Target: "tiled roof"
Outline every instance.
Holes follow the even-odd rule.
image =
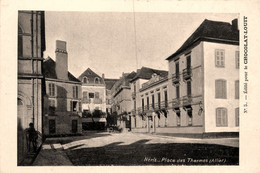
[[[94,83],[95,78],[99,78],[100,79],[100,83],[103,84],[104,84],[104,82],[102,78],[97,74],[89,68],[87,68],[78,78],[78,80],[82,81],[83,79],[83,77],[87,77],[89,81],[89,83]]]
[[[213,21],[205,19],[202,23],[195,31],[184,43],[177,51],[166,59],[167,60],[168,60],[176,56],[184,51],[198,41],[207,41],[220,42],[232,44],[237,45],[239,45],[239,30],[234,28],[230,23],[225,22]]]
[[[56,63],[51,57],[48,57],[48,58],[44,60],[43,65],[43,74],[46,78],[57,79],[56,70],[55,71]],[[68,70],[68,77],[69,81],[80,82],[76,77],[74,77]]]
[[[135,76],[131,81],[131,82],[139,78],[144,79],[148,79],[146,80],[150,79],[153,74],[156,73],[156,74],[161,76],[162,77],[167,77],[168,75],[168,71],[163,70],[159,70],[146,67],[142,67],[142,68],[137,70],[137,74]]]
[[[106,79],[105,77],[104,81],[105,80],[106,89],[111,90],[111,89],[113,86],[119,79]]]

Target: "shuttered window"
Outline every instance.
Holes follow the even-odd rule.
[[[215,83],[215,98],[217,98],[226,99],[227,97],[227,90],[226,81],[224,80],[216,80]]]
[[[228,126],[228,125],[227,109],[226,108],[217,108],[216,111],[216,126],[219,127],[224,127]]]
[[[55,87],[54,83],[49,83],[49,96],[55,96]]]
[[[73,98],[78,98],[78,86],[73,86]]]
[[[187,81],[187,96],[191,96],[191,81]]]
[[[239,99],[239,81],[237,81],[239,80],[235,81],[235,99]]]
[[[87,101],[88,97],[88,92],[84,91],[83,94],[83,101]]]
[[[238,126],[239,126],[239,108],[236,108],[235,111],[235,125]]]
[[[149,97],[147,97],[147,110],[149,110]]]
[[[239,69],[239,51],[236,51],[235,54],[235,61],[236,69]]]
[[[175,71],[177,77],[179,74],[179,62],[176,62],[175,67]]]
[[[224,50],[217,49],[216,51],[215,49],[215,63],[216,67],[225,67],[225,54]]]
[[[176,87],[176,98],[180,98],[180,88],[178,84]]]

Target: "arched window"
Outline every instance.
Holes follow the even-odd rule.
[[[95,83],[98,84],[100,83],[99,77],[98,79],[96,76],[95,81]]]
[[[23,35],[22,37],[23,32],[20,26],[18,26],[18,57],[22,57],[23,55]]]
[[[87,77],[83,77],[83,83],[88,83],[88,78]]]

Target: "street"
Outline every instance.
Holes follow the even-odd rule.
[[[97,133],[91,132],[84,136],[56,138],[48,138],[43,145],[42,149],[33,164],[34,166],[41,165],[87,165],[91,166],[100,165],[151,165],[239,165],[239,142],[238,138],[205,139],[195,139],[176,137],[169,137],[149,134],[127,133],[109,133],[105,132],[101,133]]]

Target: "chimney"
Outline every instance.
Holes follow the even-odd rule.
[[[58,79],[67,80],[68,80],[68,54],[66,48],[66,42],[64,41],[56,40],[56,48],[55,52],[56,56],[56,74]]]
[[[105,77],[104,73],[102,73],[102,74],[102,78],[104,81]]]
[[[232,22],[232,30],[238,30],[239,29],[238,26],[238,19],[233,19]]]

